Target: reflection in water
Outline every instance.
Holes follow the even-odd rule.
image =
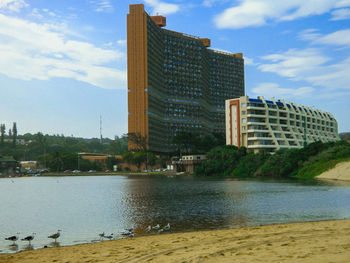
[[[13,252],[17,252],[18,250],[18,245],[16,244],[12,244],[8,246],[9,250]]]
[[[237,180],[224,178],[208,178],[141,176],[92,176],[88,177],[78,176],[76,177],[52,177],[14,178],[14,183],[5,178],[0,179],[0,200],[7,200],[0,203],[0,220],[1,236],[7,236],[17,232],[26,233],[34,231],[38,233],[32,243],[35,248],[94,242],[99,240],[99,233],[114,233],[112,237],[116,239],[125,237],[121,234],[133,226],[135,236],[159,234],[157,228],[146,232],[147,227],[159,224],[161,229],[170,222],[171,228],[168,232],[182,232],[195,230],[212,229],[301,221],[350,218],[350,187],[315,181],[302,182],[295,180],[282,181],[270,180]],[[48,237],[56,229],[64,229],[64,233],[57,242],[50,243]],[[13,251],[4,239],[0,239],[0,250],[7,253]],[[23,249],[22,244],[16,251]]]
[[[22,250],[28,251],[29,250],[33,250],[34,249],[33,245],[29,244],[26,244],[28,245],[24,246]]]
[[[54,247],[60,247],[60,242],[51,242],[49,245],[49,246]]]

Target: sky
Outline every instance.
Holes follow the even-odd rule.
[[[261,96],[289,101],[330,112],[337,118],[340,133],[350,131],[350,0],[290,0],[286,1],[266,0],[147,0],[140,1],[110,0],[0,0],[0,123],[4,123],[8,129],[16,121],[19,134],[39,132],[89,138],[100,136],[100,116],[102,117],[102,136],[111,138],[127,133],[127,66],[126,43],[126,17],[130,4],[144,3],[147,14],[167,16],[167,29],[211,39],[211,48],[234,53],[243,53],[245,60],[245,94],[251,97]]]

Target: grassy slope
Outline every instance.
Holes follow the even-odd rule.
[[[345,162],[349,162],[350,158],[343,158],[339,159],[331,160],[328,161],[322,160],[312,164],[309,166],[302,169],[297,172],[296,178],[305,179],[311,179],[318,175],[322,174],[322,173],[331,169],[335,167],[338,163]]]

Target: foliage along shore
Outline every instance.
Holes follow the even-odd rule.
[[[350,143],[346,141],[330,142],[329,143],[315,142],[308,145],[304,148],[298,149],[282,149],[273,154],[262,152],[256,154],[252,153],[248,153],[245,147],[238,148],[234,146],[220,146],[213,149],[207,153],[207,160],[196,169],[195,174],[202,176],[230,176],[242,178],[243,177],[258,177],[289,178],[310,179],[334,167],[341,162],[350,161]]]

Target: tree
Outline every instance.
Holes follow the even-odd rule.
[[[1,142],[2,146],[4,142],[4,137],[6,133],[6,128],[5,124],[1,124],[0,126],[1,138]]]
[[[63,154],[60,152],[53,152],[55,153],[51,154],[47,157],[48,161],[48,166],[53,172],[53,170],[57,171],[57,172],[62,170],[63,166]]]
[[[106,168],[110,170],[113,170],[113,166],[119,163],[119,160],[114,157],[116,156],[110,156],[112,157],[107,157],[106,160]]]
[[[131,152],[126,152],[126,153],[122,155],[123,160],[127,163],[130,164],[134,163],[133,162],[133,153]]]
[[[135,154],[134,152],[133,159],[133,163],[137,166],[138,170],[139,172],[140,170],[140,168],[143,162],[144,164],[147,160],[147,153],[143,152],[136,152]]]
[[[128,133],[128,141],[130,145],[131,143],[131,148],[136,151],[142,151],[146,152],[148,149],[148,141],[147,136],[144,136],[139,133]]]
[[[17,132],[17,129],[16,122],[13,122],[12,134],[13,138],[13,146],[16,147]]]
[[[46,139],[44,135],[40,132],[38,132],[35,136],[36,141],[37,143],[43,151],[44,161],[44,166],[46,166]]]

